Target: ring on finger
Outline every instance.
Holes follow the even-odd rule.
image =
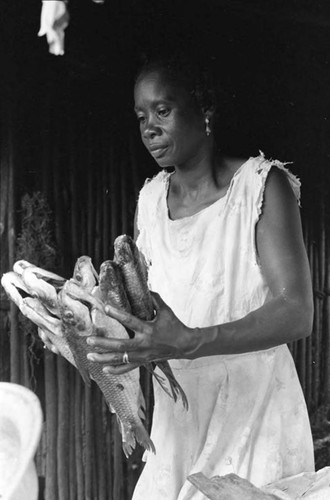
[[[122,363],[125,364],[129,364],[129,362],[130,362],[128,357],[128,353],[125,351],[122,358]]]

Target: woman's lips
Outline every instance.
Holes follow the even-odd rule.
[[[162,147],[149,149],[150,153],[154,158],[158,158],[162,157],[165,153],[167,149],[167,146]]]

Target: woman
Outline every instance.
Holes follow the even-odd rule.
[[[285,343],[310,335],[312,326],[313,306],[309,267],[304,247],[298,205],[300,182],[279,162],[266,160],[263,155],[245,160],[216,156],[213,130],[215,106],[212,92],[182,66],[159,64],[147,65],[138,76],[135,87],[135,107],[143,143],[161,168],[174,165],[174,173],[162,171],[142,187],[137,208],[137,243],[149,266],[149,282],[154,298],[156,314],[154,321],[146,322],[110,307],[108,313],[136,332],[133,340],[122,341],[99,338],[90,339],[93,345],[106,348],[109,352],[92,355],[112,373],[121,373],[147,361],[170,360],[174,374],[186,393],[189,403],[188,413],[179,403],[175,403],[155,385],[155,403],[151,436],[157,451],[156,455],[145,453],[146,464],[134,493],[133,499],[199,500],[204,497],[186,479],[190,474],[201,471],[208,477],[233,472],[259,486],[307,470],[314,470],[312,439],[305,403],[292,358]]]

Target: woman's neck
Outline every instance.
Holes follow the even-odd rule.
[[[196,157],[192,158],[184,164],[175,166],[175,172],[171,179],[178,188],[185,192],[198,191],[207,185],[217,185],[217,175],[215,175],[219,167],[219,161],[211,151],[203,151]]]

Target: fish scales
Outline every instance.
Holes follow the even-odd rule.
[[[114,259],[118,264],[121,269],[127,293],[132,310],[132,313],[141,319],[146,320],[152,319],[154,315],[154,311],[152,299],[147,283],[146,275],[142,267],[139,252],[133,239],[126,235],[122,235],[117,237],[114,243],[115,255]]]
[[[121,271],[119,266],[115,261],[107,260],[100,265],[99,282],[100,297],[104,304],[111,304],[128,312],[131,312],[131,307],[123,284]]]
[[[100,365],[87,360],[87,354],[92,352],[92,348],[86,343],[86,338],[95,333],[94,325],[98,323],[96,315],[93,323],[90,316],[89,309],[83,304],[66,293],[65,286],[60,295],[61,309],[63,320],[63,331],[73,353],[77,366],[85,381],[88,382],[90,376],[100,388],[110,409],[115,412],[120,422],[123,439],[123,449],[127,457],[135,447],[135,439],[147,449],[155,451],[154,446],[142,423],[144,400],[140,391],[139,380],[139,375],[137,371],[118,376],[104,373]],[[104,315],[101,322],[108,321],[108,336],[113,335],[113,325],[118,323]],[[125,330],[120,325],[118,331],[127,338]],[[100,311],[94,310],[92,314],[101,315]]]

